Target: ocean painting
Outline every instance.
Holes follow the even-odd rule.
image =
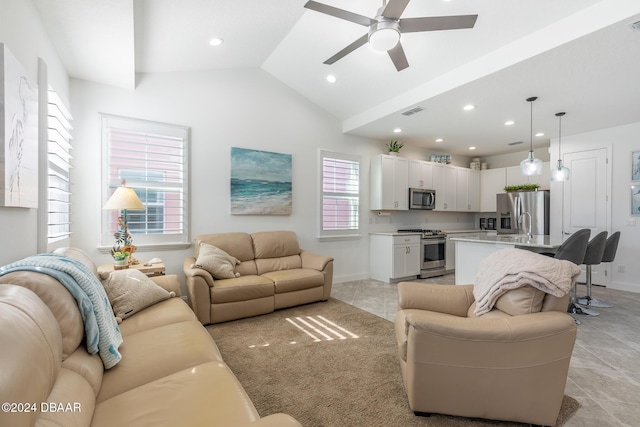
[[[230,190],[231,204],[231,214],[242,215],[290,215],[292,210],[292,155],[233,147],[231,147],[231,186]]]

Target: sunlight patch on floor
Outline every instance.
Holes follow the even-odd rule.
[[[303,332],[313,340],[313,342],[328,341],[332,341],[336,339],[343,340],[350,338],[355,339],[360,337],[339,325],[321,316],[306,316],[305,318],[301,317],[289,318],[285,318],[289,323]],[[291,344],[295,344],[296,342],[292,340]]]

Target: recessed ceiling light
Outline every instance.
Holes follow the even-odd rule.
[[[535,136],[538,137],[544,136],[544,133],[542,132],[538,132],[540,133],[536,133]]]
[[[221,38],[214,38],[210,40],[209,43],[212,46],[218,46],[220,45],[225,41]]]
[[[471,146],[467,149],[471,150],[475,150],[477,148],[475,146]]]
[[[511,120],[509,120],[505,122],[504,125],[506,126],[510,126],[515,124],[515,121]]]
[[[335,76],[330,74],[331,75],[327,75],[326,80],[330,83],[335,83],[337,80]]]
[[[443,141],[443,139],[442,138],[438,138],[434,141],[438,143],[444,142]]]
[[[466,111],[470,111],[474,109],[476,107],[473,105],[470,104],[466,105],[462,108]]]
[[[395,133],[401,133],[402,131],[402,129],[400,128],[396,128],[392,131]]]
[[[631,24],[631,28],[634,30],[636,30],[640,31],[640,21],[637,21]]]

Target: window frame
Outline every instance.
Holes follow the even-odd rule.
[[[161,182],[157,183],[151,180],[127,180],[127,186],[134,188],[143,188],[149,191],[158,191],[166,185],[169,189],[168,193],[163,192],[164,196],[168,194],[181,194],[182,200],[180,208],[182,229],[181,233],[150,233],[148,226],[143,229],[148,231],[144,234],[136,233],[134,225],[129,228],[133,236],[133,243],[139,251],[165,249],[183,249],[190,246],[190,179],[189,166],[190,128],[185,126],[100,113],[101,126],[102,164],[102,207],[106,203],[115,188],[120,185],[120,177],[109,177],[112,162],[109,153],[111,141],[109,133],[112,128],[150,135],[160,135],[161,138],[174,139],[181,142],[182,157],[176,157],[182,169],[182,180],[168,184]],[[112,232],[109,227],[114,211],[108,211],[102,210],[101,221],[101,245],[98,249],[104,253],[108,253],[115,242]],[[137,215],[139,211],[127,211],[127,218]],[[143,169],[155,173],[158,169]],[[121,170],[132,173],[127,167]],[[144,204],[145,197],[139,195]],[[146,209],[143,213],[148,216]],[[167,206],[163,208],[168,211]]]
[[[318,225],[317,238],[323,240],[357,238],[361,237],[362,223],[362,165],[361,156],[329,150],[320,149],[318,153],[319,185],[319,194],[318,201],[319,205],[318,214]],[[357,194],[342,192],[325,192],[324,187],[324,158],[328,158],[350,162],[357,163],[358,167],[358,181]],[[338,229],[324,230],[324,198],[328,195],[332,195],[342,197],[351,197],[357,199],[357,211],[355,218],[357,221],[357,227],[348,229]]]

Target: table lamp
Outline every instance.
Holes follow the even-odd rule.
[[[117,240],[112,250],[112,256],[117,252],[128,252],[130,255],[129,260],[129,264],[137,264],[138,262],[131,254],[137,249],[132,243],[132,236],[129,232],[127,225],[127,219],[126,214],[127,210],[144,210],[145,207],[133,189],[134,188],[126,187],[126,181],[122,179],[121,186],[116,189],[103,208],[105,210],[114,210],[121,211],[123,215],[118,215],[118,223],[121,229],[113,235]]]

